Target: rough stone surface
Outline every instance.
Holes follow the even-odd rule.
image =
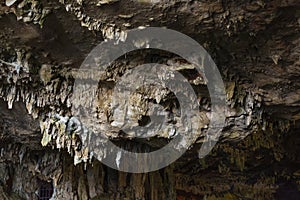
[[[54,187],[54,199],[213,199],[300,199],[300,180],[299,134],[300,126],[300,38],[300,5],[297,0],[249,1],[159,1],[135,0],[71,1],[67,0],[51,1],[20,0],[1,2],[0,9],[0,146],[0,199],[38,199],[39,181],[49,181]],[[172,132],[155,132],[151,140],[138,140],[132,135],[123,133],[113,124],[122,124],[125,120],[112,115],[124,109],[124,105],[111,106],[114,100],[112,93],[114,87],[124,74],[139,65],[151,62],[161,63],[182,73],[193,87],[200,105],[201,128],[198,132],[196,143],[178,160],[168,167],[155,172],[144,174],[132,174],[116,171],[103,165],[92,157],[89,150],[79,138],[79,134],[93,134],[85,127],[98,123],[94,130],[101,131],[103,137],[108,137],[120,146],[136,151],[149,151],[163,146],[173,137]],[[98,88],[91,90],[89,84],[81,85],[78,93],[73,93],[74,75],[89,52],[101,41],[114,38],[124,39],[126,30],[141,27],[152,26],[165,27],[179,31],[193,38],[207,50],[216,63],[222,75],[226,88],[226,124],[223,130],[221,140],[207,157],[199,160],[197,151],[203,141],[209,122],[211,109],[209,94],[202,76],[188,63],[179,57],[169,53],[150,50],[134,52],[120,58],[111,65],[100,78],[86,73],[76,74],[83,80],[99,81]],[[132,126],[147,123],[145,116],[152,114],[148,107],[161,105],[170,116],[169,123],[173,123],[178,117],[180,108],[169,90],[155,87],[141,87],[129,98],[130,110],[125,116],[130,116]],[[82,119],[75,118],[71,108],[81,104],[92,105],[91,114]],[[93,101],[85,98],[82,94],[87,91],[98,98]],[[101,152],[104,156],[108,152]]]

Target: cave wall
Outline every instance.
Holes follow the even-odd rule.
[[[299,146],[300,94],[299,84],[300,68],[299,57],[300,47],[299,32],[300,18],[298,1],[175,1],[40,1],[25,0],[13,2],[9,7],[2,1],[0,8],[0,71],[0,120],[0,146],[1,150],[0,165],[0,199],[38,199],[40,181],[48,181],[54,186],[54,199],[210,199],[299,199]],[[201,44],[210,54],[219,68],[226,87],[227,106],[226,121],[220,141],[206,158],[199,159],[197,151],[202,143],[210,111],[210,102],[205,82],[197,81],[202,78],[187,63],[176,56],[165,52],[135,52],[119,59],[107,70],[99,85],[96,117],[99,122],[105,125],[102,133],[124,146],[128,143],[136,147],[156,148],[165,144],[168,137],[162,133],[157,133],[158,140],[138,142],[130,136],[124,135],[111,126],[113,108],[108,106],[112,101],[112,89],[123,74],[138,65],[148,62],[166,63],[184,75],[195,90],[199,101],[202,120],[202,129],[195,144],[178,160],[167,168],[145,174],[132,174],[116,171],[102,164],[90,155],[87,147],[78,149],[81,143],[76,137],[68,137],[76,134],[67,132],[68,123],[64,119],[71,119],[73,114],[70,108],[78,103],[71,101],[74,79],[72,72],[77,70],[89,52],[101,41],[121,36],[128,29],[149,26],[165,27],[179,31],[191,37]],[[157,102],[174,114],[180,109],[172,102],[172,95],[167,90],[164,96],[156,92],[162,88],[150,88],[134,95],[137,108],[135,121],[139,121],[146,112],[146,106],[150,103],[142,98],[139,94],[157,97],[162,100]],[[98,81],[98,77],[88,77],[84,73],[78,75],[83,79],[90,79]],[[78,95],[77,101],[90,103]],[[85,91],[90,85],[84,85],[81,92]]]

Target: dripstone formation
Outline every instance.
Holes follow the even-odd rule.
[[[300,3],[296,0],[280,1],[244,0],[235,2],[222,0],[198,1],[103,0],[99,1],[89,0],[55,0],[51,1],[21,0],[13,1],[5,0],[0,5],[0,193],[0,199],[42,199],[44,188],[52,199],[143,199],[148,200],[175,199],[179,200],[204,199],[300,199],[300,193],[300,61]],[[208,130],[211,114],[211,101],[205,78],[191,63],[172,53],[153,49],[146,49],[128,53],[114,61],[101,75],[78,70],[91,50],[103,41],[114,39],[120,42],[126,42],[127,31],[138,27],[142,29],[149,27],[163,27],[178,31],[191,37],[206,49],[218,67],[225,85],[226,99],[225,125],[217,144],[207,157],[199,159],[198,152]],[[167,88],[151,84],[137,88],[125,102],[122,95],[114,94],[114,88],[125,75],[144,63],[155,63],[164,64],[168,70],[181,73],[194,90],[200,110],[189,120],[198,124],[194,143],[182,157],[167,167],[150,173],[134,174],[118,171],[102,164],[94,157],[93,152],[105,159],[110,153],[106,148],[93,149],[90,144],[95,143],[101,145],[106,137],[119,147],[136,152],[150,152],[162,147],[175,137],[184,126],[180,121],[181,108],[173,92]],[[146,127],[149,123],[149,116],[155,114],[168,114],[164,131],[145,132],[143,137],[152,136],[148,139],[140,138],[130,132],[125,132],[118,126],[128,122],[132,127]],[[130,78],[120,86],[125,90],[136,85],[138,81]],[[80,111],[81,105],[91,108],[90,113],[80,118],[75,111]],[[75,77],[84,83],[79,84],[74,92]],[[101,133],[97,140],[90,140],[95,133]],[[141,40],[136,45],[147,46],[147,41]],[[117,165],[123,157],[119,153],[115,160]],[[157,113],[156,107],[162,108],[164,113]]]

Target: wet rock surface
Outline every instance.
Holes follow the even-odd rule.
[[[0,149],[0,199],[39,199],[40,180],[53,184],[53,199],[299,199],[300,178],[299,137],[300,123],[300,76],[299,3],[295,1],[241,1],[237,2],[219,1],[38,1],[2,1],[0,9],[0,98]],[[168,143],[183,126],[179,122],[180,108],[172,91],[153,85],[138,88],[124,104],[115,101],[124,97],[113,95],[113,89],[124,76],[139,65],[151,62],[166,64],[168,68],[181,73],[195,90],[200,112],[190,121],[200,122],[194,145],[178,160],[167,168],[144,174],[131,174],[114,170],[102,164],[94,158],[88,140],[92,134],[100,132],[102,138],[108,138],[120,147],[138,152],[150,152]],[[85,57],[100,41],[117,38],[121,41],[126,40],[126,30],[143,26],[162,26],[179,31],[190,36],[202,45],[212,57],[220,70],[226,89],[226,120],[219,142],[207,157],[199,160],[197,151],[204,140],[211,116],[211,104],[204,77],[189,63],[175,55],[165,52],[150,50],[133,52],[116,60],[100,75],[78,70]],[[124,123],[130,123],[131,127],[146,126],[155,106],[159,106],[168,114],[167,127],[176,126],[164,132],[149,132],[150,139],[139,139],[129,132],[124,133],[120,127]],[[73,110],[80,110],[80,106],[91,106],[89,114],[79,118]],[[136,85],[137,80],[127,80],[123,88]],[[74,91],[75,76],[84,82]],[[100,148],[103,158],[110,153]]]

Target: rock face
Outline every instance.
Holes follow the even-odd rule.
[[[300,180],[300,138],[298,133],[300,129],[300,42],[299,35],[300,17],[298,1],[188,1],[107,0],[99,1],[47,1],[23,0],[2,2],[0,9],[0,108],[0,199],[40,199],[47,196],[53,199],[173,199],[183,200],[194,199],[300,199]],[[209,155],[199,160],[198,151],[205,138],[213,112],[206,79],[192,64],[172,53],[152,49],[130,52],[114,61],[101,75],[78,70],[85,58],[96,45],[105,40],[115,39],[119,42],[126,41],[126,31],[138,27],[142,29],[148,26],[165,27],[179,31],[191,37],[204,47],[214,60],[222,76],[226,92],[225,124],[218,142]],[[167,167],[154,172],[134,174],[118,171],[102,164],[96,159],[94,153],[104,158],[109,157],[109,151],[104,148],[92,149],[92,143],[102,144],[104,140],[91,140],[93,134],[100,132],[101,137],[108,138],[121,148],[136,152],[150,152],[162,147],[172,140],[185,125],[179,120],[182,113],[181,106],[172,90],[153,84],[136,88],[130,95],[115,94],[114,88],[118,86],[124,90],[136,87],[141,81],[136,77],[128,75],[140,65],[147,63],[165,64],[170,73],[166,80],[171,80],[177,72],[181,73],[194,90],[199,111],[188,120],[198,128],[191,139],[194,143],[182,157]],[[148,127],[151,115],[167,115],[165,131],[142,131],[141,138],[134,134],[134,127]],[[78,117],[81,107],[91,107],[89,112]],[[74,91],[75,77],[83,82]],[[123,124],[129,124],[132,129],[123,132]],[[119,153],[116,158],[116,167],[123,157]],[[147,46],[147,41],[141,40],[138,45]]]

